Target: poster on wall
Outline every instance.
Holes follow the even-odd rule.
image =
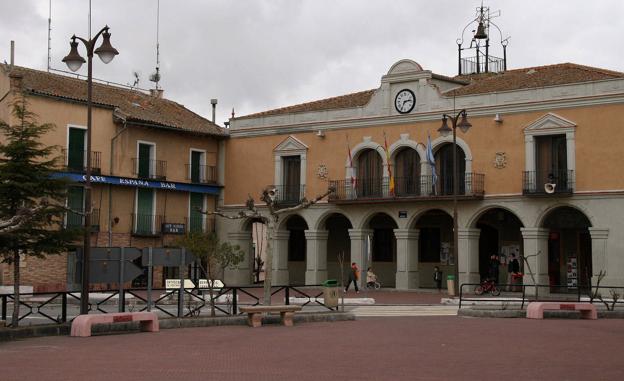
[[[511,254],[514,254],[516,259],[520,261],[520,248],[519,244],[514,243],[510,243],[505,245],[501,246],[501,250],[500,261],[501,264],[506,264],[510,262],[511,258]]]
[[[440,245],[440,262],[445,265],[452,264],[454,263],[450,263],[450,243],[446,242],[442,242]]]
[[[577,256],[570,255],[567,260],[567,286],[571,288],[576,288],[578,285]]]

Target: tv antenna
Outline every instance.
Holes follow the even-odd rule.
[[[157,19],[156,42],[156,65],[155,72],[150,75],[149,79],[150,81],[155,83],[155,88],[159,90],[159,82],[161,78],[159,71],[160,62],[159,59],[159,8],[160,0],[158,0],[157,5]]]

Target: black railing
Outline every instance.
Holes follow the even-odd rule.
[[[167,162],[162,160],[149,160],[138,158],[132,158],[133,174],[140,178],[147,179],[162,180],[166,179],[167,166]]]
[[[271,185],[271,187],[276,189],[275,202],[278,205],[295,205],[299,203],[303,200],[305,193],[305,185]]]
[[[214,166],[200,165],[196,165],[186,164],[185,166],[186,180],[190,180],[192,183],[217,183],[217,168]]]
[[[422,198],[433,199],[439,197],[447,198],[453,195],[453,177],[437,176],[435,183],[432,175],[425,175],[413,177],[400,177],[394,178],[394,188],[392,188],[390,179],[386,177],[382,178],[346,180],[330,180],[330,184],[336,191],[329,196],[330,201],[384,200],[405,198],[414,199]],[[458,196],[465,198],[481,198],[484,194],[484,174],[472,173],[459,174]]]
[[[459,308],[468,304],[481,304],[485,303],[494,310],[500,302],[499,309],[506,309],[510,307],[518,307],[522,310],[528,303],[537,301],[548,302],[585,302],[603,306],[607,308],[605,304],[609,304],[612,308],[624,306],[624,299],[619,299],[624,292],[624,287],[620,286],[595,286],[579,285],[575,286],[561,285],[517,285],[499,284],[495,286],[502,292],[495,296],[487,292],[477,295],[474,290],[482,285],[477,283],[467,283],[460,286],[460,293]],[[618,296],[614,301],[611,296],[611,291],[615,291]],[[508,291],[510,286],[513,291]]]
[[[74,150],[64,148],[66,149],[62,149],[63,161],[63,165],[64,169],[70,172],[85,172],[87,160],[86,159],[86,151],[80,150]],[[91,170],[93,174],[97,174],[101,173],[101,152],[95,151],[91,151]]]
[[[485,55],[480,55],[477,63],[477,56],[461,58],[460,62],[461,66],[461,74],[463,75],[481,73],[489,72],[494,73],[501,72],[505,71],[505,63],[503,58],[494,57],[490,55],[487,61],[487,71],[486,68],[486,60]]]
[[[132,214],[132,234],[139,236],[160,236],[162,229],[163,216],[159,215],[137,214]]]
[[[523,172],[523,194],[527,195],[568,194],[572,194],[574,190],[574,170],[555,170],[553,171],[527,171]]]
[[[215,232],[215,216],[205,216],[200,216],[186,217],[185,220],[188,233],[197,232],[203,232],[210,233]]]
[[[240,315],[239,306],[259,305],[261,301],[263,286],[225,287],[214,290],[212,300],[207,289],[185,289],[180,300],[180,289],[152,288],[153,298],[150,309],[148,307],[148,296],[145,288],[137,288],[125,289],[121,295],[118,290],[91,291],[88,309],[89,313],[107,313],[141,311],[151,310],[161,317],[194,317],[210,315],[211,300],[214,303],[216,314],[220,316],[231,316]],[[20,312],[19,321],[32,316],[43,317],[29,322],[29,324],[47,324],[51,323],[61,324],[70,321],[80,313],[80,291],[64,291],[60,292],[20,293]],[[291,297],[300,299],[296,302],[306,311],[314,307],[334,311],[338,309],[324,305],[322,285],[301,287],[293,286],[272,286],[271,293],[274,302],[291,304]],[[0,318],[6,322],[13,310],[14,294],[0,294]]]
[[[70,229],[77,228],[81,228],[84,224],[84,216],[80,214],[69,211],[66,215],[65,227]],[[91,216],[91,227],[92,231],[99,231],[100,227],[100,221],[99,223],[100,215],[100,209],[92,209]]]

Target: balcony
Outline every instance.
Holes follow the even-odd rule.
[[[547,196],[552,194],[560,196],[565,195],[572,195],[574,191],[574,182],[575,176],[573,170],[559,170],[555,171],[527,171],[523,172],[523,194],[529,196]]]
[[[299,204],[303,200],[305,192],[305,185],[291,186],[293,185],[271,185],[271,187],[276,189],[275,204],[281,207],[289,206],[293,206]]]
[[[81,173],[86,172],[86,155],[87,151],[79,150],[73,150],[64,148],[66,149],[62,149],[63,161],[63,167],[66,171],[71,172],[79,172]],[[95,151],[91,151],[91,169],[93,174],[101,174],[101,152]]]
[[[424,176],[405,178],[401,177],[395,178],[394,192],[391,192],[389,178],[357,179],[354,184],[349,180],[330,180],[330,186],[335,187],[335,192],[329,196],[329,201],[337,203],[347,203],[368,202],[372,201],[385,202],[393,201],[444,200],[452,199],[453,191],[453,177],[438,177],[435,185],[431,175],[422,175]],[[484,197],[484,174],[467,173],[459,175],[458,194],[458,199],[479,199]]]
[[[161,236],[162,229],[163,216],[159,215],[139,214],[132,214],[132,234],[136,236],[152,237]]]
[[[78,229],[84,227],[84,216],[73,212],[67,212],[65,222],[65,227],[68,229]],[[91,213],[91,232],[98,232],[100,229],[99,221],[100,217],[100,209],[93,209]]]
[[[187,217],[185,219],[186,226],[189,233],[198,232],[211,233],[215,232],[215,216],[205,216],[201,216]]]
[[[490,55],[487,64],[487,71],[486,68],[486,59],[485,55],[480,55],[478,60],[476,56],[470,57],[460,58],[461,74],[464,75],[489,72],[492,73],[496,73],[505,71],[505,59],[496,57]]]
[[[186,164],[185,166],[186,180],[191,180],[189,182],[202,184],[217,183],[217,168],[214,166],[200,165],[196,165]]]
[[[132,158],[132,162],[133,174],[142,179],[162,180],[166,180],[167,162],[162,160],[148,160],[137,158]]]

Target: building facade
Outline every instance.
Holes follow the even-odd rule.
[[[91,162],[92,172],[92,245],[115,247],[170,247],[178,237],[188,231],[214,231],[214,220],[197,212],[197,208],[212,210],[216,207],[221,189],[220,181],[223,171],[219,169],[219,147],[227,136],[226,130],[192,112],[179,104],[164,98],[162,90],[154,90],[149,93],[124,87],[94,83]],[[0,70],[0,118],[11,124],[11,105],[15,96],[26,95],[28,109],[36,114],[39,123],[52,123],[57,127],[44,136],[42,144],[58,147],[59,167],[58,175],[68,177],[74,181],[68,192],[67,206],[72,210],[81,211],[85,208],[83,187],[86,164],[86,96],[87,88],[85,80],[14,66],[4,65]],[[26,258],[22,265],[22,284],[34,286],[35,291],[77,289],[75,251],[59,256],[49,256],[44,259]],[[0,283],[6,285],[12,284],[12,268],[3,263],[0,267]],[[65,217],[64,226],[82,226],[84,216],[70,212]],[[160,268],[155,274],[155,286],[161,285],[165,269]],[[145,281],[141,276],[134,283]]]
[[[257,195],[269,184],[276,188],[279,202],[287,206],[322,193],[331,185],[337,189],[328,200],[281,219],[273,243],[275,284],[318,284],[328,278],[339,278],[338,257],[365,267],[372,266],[384,286],[408,289],[434,286],[433,268],[438,265],[446,275],[454,273],[457,265],[460,283],[474,283],[487,276],[490,255],[500,255],[500,283],[507,282],[507,263],[512,253],[525,255],[538,284],[564,287],[587,284],[602,271],[607,272],[602,284],[624,285],[624,226],[624,174],[617,164],[624,137],[624,74],[570,63],[452,77],[432,73],[411,60],[400,60],[382,75],[379,88],[287,107],[232,119],[226,150],[224,211],[235,213],[243,208],[248,194]],[[217,219],[217,230],[221,237],[246,247],[249,257],[237,270],[229,271],[225,282],[247,284],[251,280],[258,245],[254,221]],[[454,114],[465,108],[472,127],[465,134],[457,129],[459,258],[452,258],[453,138],[438,135],[443,114]],[[433,160],[427,160],[429,136]],[[525,273],[524,284],[532,283]]]

